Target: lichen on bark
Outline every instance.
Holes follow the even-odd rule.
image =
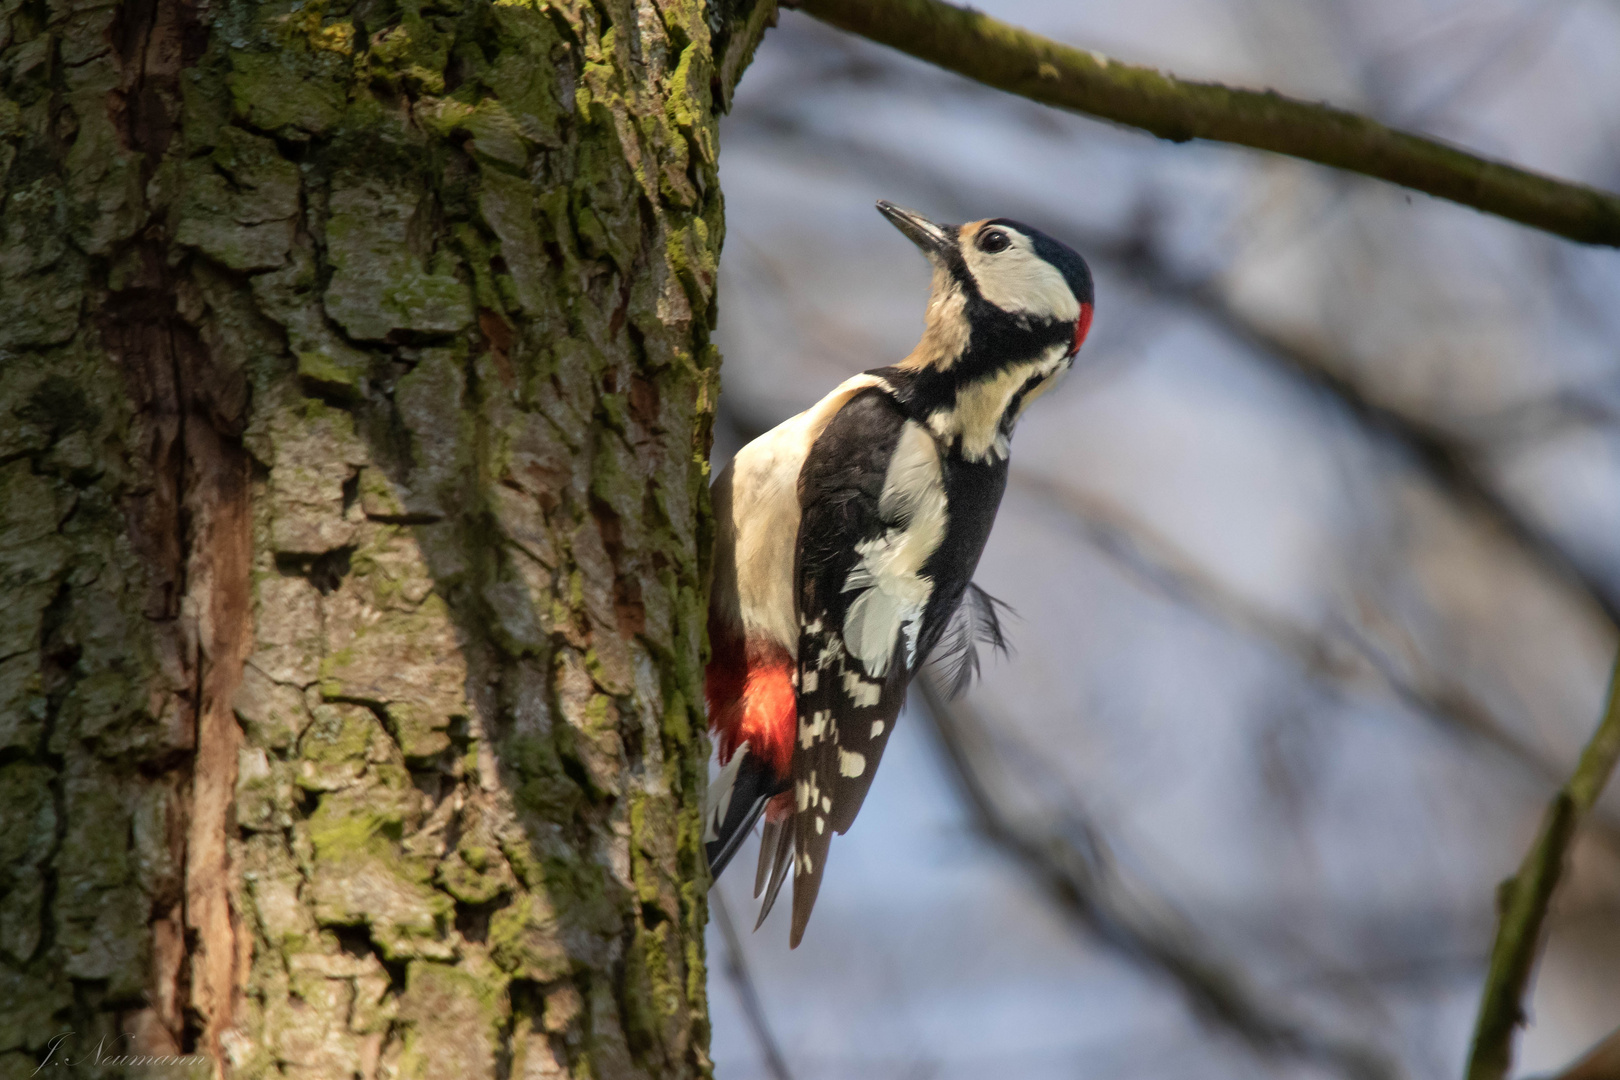
[[[0,817],[0,1077],[31,1074],[55,1035],[204,1059],[198,1069],[248,1077],[670,1077],[708,1074],[702,943],[705,913],[697,813],[706,751],[699,709],[708,435],[719,358],[710,342],[721,219],[715,118],[773,5],[692,0],[132,0],[106,7],[61,0],[0,0],[0,592]]]

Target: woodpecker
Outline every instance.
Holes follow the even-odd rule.
[[[937,646],[957,652],[960,675],[976,666],[975,640],[1003,644],[994,601],[970,583],[1006,485],[1012,430],[1025,408],[1069,369],[1092,324],[1093,284],[1088,266],[1075,251],[1035,228],[1003,217],[946,227],[884,200],[876,208],[929,258],[933,273],[922,338],[902,361],[849,378],[814,406],[746,444],[713,482],[712,502],[717,525],[708,627],[711,647],[705,690],[722,769],[706,800],[704,839],[711,875],[717,878],[759,818],[765,819],[754,895],[765,894],[756,928],[769,912],[791,866],[794,884],[790,946],[799,945],[819,889],[833,833],[848,831],[867,793],[910,681]]]

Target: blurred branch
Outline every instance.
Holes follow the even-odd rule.
[[[1060,785],[1031,783],[1034,777],[1010,778],[978,713],[962,701],[947,701],[931,672],[926,671],[916,680],[961,794],[987,837],[1023,865],[1063,910],[1115,949],[1156,969],[1179,986],[1197,1014],[1240,1038],[1261,1053],[1304,1060],[1359,1080],[1400,1077],[1399,1068],[1378,1051],[1309,1030],[1260,1000],[1240,975],[1209,954],[1197,931],[1164,900],[1126,877],[1114,860],[1104,836],[1076,804],[1041,806],[1036,813],[1019,807],[1032,786],[1055,790]]]
[[[1467,1073],[1468,1080],[1502,1080],[1511,1065],[1515,1032],[1524,1019],[1522,1002],[1541,942],[1548,907],[1563,871],[1569,849],[1582,818],[1591,810],[1620,757],[1620,662],[1618,658],[1603,718],[1584,750],[1576,769],[1549,806],[1536,841],[1515,877],[1504,883],[1499,893],[1500,920],[1480,1006]]]
[[[1188,304],[1270,364],[1341,404],[1367,433],[1409,456],[1439,488],[1464,505],[1478,510],[1537,563],[1587,597],[1614,628],[1620,629],[1620,600],[1605,581],[1585,567],[1561,544],[1503,493],[1479,465],[1477,449],[1429,417],[1381,401],[1375,390],[1350,373],[1352,366],[1321,342],[1275,332],[1239,310],[1213,280],[1178,274],[1152,244],[1150,231],[1138,227],[1137,234],[1098,248],[1101,255],[1118,263],[1140,284],[1158,296]],[[1580,405],[1566,397],[1546,405],[1568,415],[1579,413],[1598,423],[1613,415],[1594,401]]]
[[[1498,83],[1513,76],[1516,70],[1531,63],[1544,47],[1572,6],[1571,0],[1521,0],[1516,11],[1500,20],[1492,41],[1463,69],[1421,102],[1403,111],[1403,123],[1419,126],[1445,112],[1466,94],[1476,105],[1481,97],[1489,98],[1491,81]],[[1363,86],[1371,81],[1363,78]]]
[[[1162,260],[1145,250],[1121,260],[1147,285],[1163,295],[1177,297],[1204,313],[1234,337],[1255,349],[1260,356],[1341,403],[1366,430],[1401,450],[1420,465],[1434,482],[1462,503],[1479,510],[1536,561],[1592,600],[1612,626],[1620,630],[1620,601],[1605,582],[1578,562],[1567,549],[1502,493],[1480,467],[1474,447],[1430,419],[1380,401],[1361,381],[1345,373],[1348,366],[1321,344],[1277,334],[1238,311],[1218,288],[1206,281],[1178,281]],[[1557,404],[1568,415],[1576,410],[1567,400]],[[1594,402],[1587,414],[1597,417],[1605,415]]]
[[[1500,446],[1554,438],[1577,429],[1608,429],[1620,426],[1620,412],[1610,399],[1616,395],[1613,385],[1593,384],[1586,387],[1562,389],[1542,397],[1508,405],[1489,414],[1470,419],[1467,425],[1478,438]]]
[[[1563,771],[1491,713],[1489,708],[1463,688],[1442,683],[1420,671],[1403,670],[1403,665],[1354,627],[1346,625],[1339,633],[1319,630],[1270,611],[1230,590],[1154,530],[1109,501],[1081,493],[1061,483],[1021,469],[1013,471],[1011,485],[1057,508],[1080,526],[1090,544],[1174,602],[1203,613],[1231,629],[1263,641],[1295,660],[1307,674],[1343,686],[1376,679],[1400,702],[1434,722],[1483,741],[1545,782],[1557,783]],[[1606,819],[1599,822],[1603,843],[1620,852],[1620,829]]]
[[[758,1046],[768,1075],[774,1080],[794,1080],[766,1018],[761,1000],[746,964],[745,955],[722,890],[712,889],[709,895],[711,907],[721,931],[725,946],[724,970],[737,993],[750,1029]]]
[[[1173,142],[1201,138],[1275,152],[1398,184],[1583,243],[1620,247],[1620,196],[1482,158],[1345,111],[1276,94],[1187,81],[1067,46],[977,12],[937,0],[798,0],[797,7],[818,19],[998,89],[1049,105],[1142,129]]]

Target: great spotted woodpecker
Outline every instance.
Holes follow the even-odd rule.
[[[1032,227],[1003,218],[945,227],[885,201],[876,207],[930,259],[933,276],[923,336],[899,363],[854,376],[812,407],[745,445],[713,484],[716,522],[706,693],[722,770],[709,792],[704,835],[711,875],[718,876],[762,814],[765,820],[754,894],[766,893],[758,921],[770,911],[791,863],[794,881],[791,946],[799,945],[818,891],[832,835],[849,829],[868,790],[912,676],[947,635],[968,651],[980,635],[1000,645],[994,602],[970,583],[1006,485],[1010,437],[1021,412],[1069,368],[1092,323],[1093,285],[1088,266],[1075,251]]]

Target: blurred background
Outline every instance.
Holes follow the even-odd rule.
[[[1575,245],[1394,187],[1232,147],[1170,144],[1002,95],[785,11],[759,52],[721,129],[728,232],[720,275],[724,395],[716,465],[751,434],[807,406],[848,375],[903,357],[920,332],[928,266],[871,206],[886,197],[948,222],[1009,215],[1053,233],[1087,255],[1097,280],[1097,322],[1071,376],[1026,415],[1014,443],[1012,482],[976,580],[1012,607],[1013,656],[987,662],[981,683],[949,704],[914,695],[856,827],[837,842],[802,948],[787,949],[788,902],[753,935],[752,843],[717,887],[710,938],[713,1050],[719,1079],[1459,1077],[1494,927],[1493,892],[1527,850],[1545,805],[1597,722],[1614,653],[1620,597],[1620,254]],[[1620,4],[1612,0],[1029,0],[977,0],[991,14],[1126,61],[1332,103],[1564,178],[1620,189]],[[1583,834],[1556,904],[1515,1075],[1551,1076],[1620,1025],[1620,797],[1611,790]]]

